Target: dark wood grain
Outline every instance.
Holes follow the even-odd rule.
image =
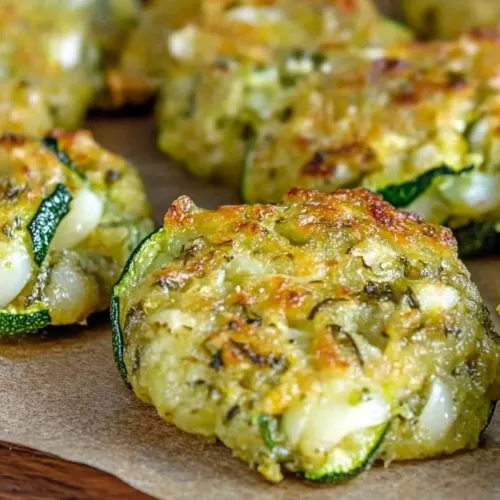
[[[152,498],[137,491],[115,477],[90,467],[65,461],[54,456],[0,441],[0,500],[17,500],[22,499],[35,500],[70,500],[91,499],[122,500],[126,499],[143,500],[148,500]]]

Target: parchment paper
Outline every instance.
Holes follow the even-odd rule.
[[[136,488],[162,499],[175,500],[199,498],[204,500],[269,499],[297,498],[311,500],[330,498],[354,500],[380,499],[431,500],[500,499],[500,419],[498,414],[480,450],[439,460],[393,465],[387,469],[376,467],[348,485],[315,487],[290,478],[276,486],[268,484],[220,444],[210,444],[186,434],[163,422],[151,408],[138,401],[122,382],[112,360],[110,329],[105,315],[92,319],[88,328],[54,328],[43,338],[34,338],[11,344],[0,344],[0,439],[52,453],[66,459],[91,465],[116,475]],[[198,204],[205,206],[238,201],[226,189],[204,185],[155,152],[153,124],[150,119],[136,118],[117,121],[99,120],[91,124],[99,139],[110,148],[124,154],[141,167],[154,206],[156,218],[159,223],[167,206],[176,196],[185,193],[193,197]],[[491,309],[500,301],[500,259],[471,262],[470,267]]]

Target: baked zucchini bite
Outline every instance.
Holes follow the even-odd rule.
[[[476,447],[500,391],[500,340],[465,266],[458,260],[455,240],[449,229],[424,223],[417,216],[398,212],[377,195],[362,189],[327,194],[293,189],[279,205],[224,206],[212,211],[197,208],[188,197],[180,197],[168,210],[163,228],[152,234],[134,253],[113,292],[112,307],[114,350],[117,366],[138,397],[155,406],[160,416],[185,431],[219,440],[272,481],[281,481],[283,469],[315,481],[342,481],[358,475],[379,457],[387,461],[430,457]]]
[[[371,45],[375,46],[384,45],[411,38],[409,30],[381,16],[370,0],[274,0],[263,2],[256,0],[246,0],[239,2],[228,0],[191,0],[186,2],[153,2],[144,12],[138,28],[131,37],[123,54],[120,68],[111,78],[118,99],[139,101],[151,95],[167,77],[171,78],[170,71],[181,65],[187,71],[193,71],[222,57],[261,59],[269,51],[292,48],[313,49],[319,46],[338,47],[350,44],[360,46]]]
[[[99,101],[93,105],[110,106],[104,90],[105,80],[104,72],[111,66],[116,64],[122,47],[139,14],[139,0],[0,0],[0,56],[1,82],[22,81],[37,91],[45,108],[44,114],[51,115],[51,127],[76,128],[82,121],[88,108],[99,92]],[[22,106],[29,106],[36,102],[24,102]],[[24,132],[32,133],[28,123]]]
[[[327,60],[326,53],[319,51],[288,51],[265,57],[266,62],[241,62],[234,59],[221,57],[218,61],[196,72],[178,71],[163,86],[157,110],[159,125],[159,136],[158,141],[160,149],[176,160],[186,165],[189,170],[199,177],[220,180],[235,187],[240,183],[246,154],[261,124],[272,116],[272,111],[293,92],[298,82],[313,71],[331,68],[331,62]],[[337,53],[335,60],[336,69],[344,66],[341,60],[349,60],[346,49]]]
[[[457,231],[461,251],[465,254],[489,249],[498,242],[497,225],[500,219],[499,135],[499,111],[500,41],[465,37],[454,43],[410,44],[386,50],[384,58],[356,58],[354,69],[327,75],[316,73],[290,93],[290,97],[279,104],[273,115],[259,131],[248,156],[242,186],[243,196],[246,202],[277,202],[293,186],[326,190],[363,185],[380,193],[395,206],[419,213],[431,222],[445,224]]]
[[[0,339],[37,331],[45,326],[84,322],[90,314],[107,308],[112,287],[133,250],[153,226],[142,182],[136,171],[121,158],[101,148],[89,132],[54,132],[41,140],[18,135],[3,135],[0,140],[0,292]]]
[[[382,46],[409,40],[411,35],[403,29],[397,31],[368,2],[320,1],[289,0],[272,2],[272,6],[258,7],[251,2],[218,10],[224,2],[205,2],[205,23],[193,24],[173,32],[169,39],[172,60],[168,78],[162,87],[158,111],[160,149],[185,165],[197,176],[220,179],[234,185],[239,183],[245,155],[259,125],[270,116],[276,105],[291,92],[296,83],[314,71],[340,71],[346,58],[345,52],[353,47]]]
[[[70,128],[74,128],[81,122],[92,99],[97,83],[95,79],[99,58],[99,49],[92,35],[91,14],[94,0],[85,0],[81,2],[71,2],[60,0],[1,0],[0,5],[0,65],[2,81],[21,80],[34,87],[41,93],[52,118],[52,126]]]
[[[468,29],[486,26],[494,26],[500,23],[500,3],[496,0],[421,0],[417,1],[411,0],[403,0],[403,8],[408,24],[421,36],[427,38],[442,38],[451,39],[458,36]]]

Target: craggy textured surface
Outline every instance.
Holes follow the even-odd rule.
[[[374,498],[397,500],[404,496],[405,500],[492,499],[500,496],[500,414],[497,414],[480,450],[443,459],[392,466],[387,469],[376,467],[352,483],[340,486],[313,487],[290,478],[278,486],[269,485],[221,445],[208,444],[161,421],[153,409],[136,400],[132,392],[125,387],[113,362],[109,327],[107,323],[94,321],[87,330],[75,328],[53,329],[44,338],[0,346],[0,440],[26,445],[110,472],[136,487],[159,498],[181,500],[199,497],[208,500],[258,499],[271,500],[294,497],[309,500],[332,498],[351,500]],[[102,143],[141,165],[159,223],[168,204],[180,194],[189,194],[199,205],[208,206],[236,201],[221,188],[207,186],[170,164],[154,151],[154,137],[149,120],[135,119],[119,124],[109,121],[97,122],[93,128]],[[500,260],[471,261],[469,267],[492,312],[500,298]],[[495,314],[497,329],[500,324]]]
[[[291,189],[279,205],[224,205],[213,211],[198,208],[187,196],[180,197],[167,209],[164,228],[154,233],[135,253],[119,283],[114,287],[112,311],[116,360],[125,362],[127,378],[139,398],[155,406],[160,416],[184,431],[220,440],[272,482],[282,481],[285,468],[314,481],[339,482],[362,473],[376,457],[386,460],[427,458],[475,448],[500,388],[500,344],[479,295],[457,253],[450,229],[426,224],[412,214],[399,212],[368,189],[340,190],[333,194]]]

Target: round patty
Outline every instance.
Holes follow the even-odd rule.
[[[284,469],[317,481],[341,481],[359,474],[377,458],[386,460],[424,458],[476,447],[500,392],[500,340],[493,330],[491,319],[465,266],[458,258],[456,244],[450,229],[424,223],[416,216],[399,212],[370,191],[362,189],[327,194],[293,189],[279,205],[224,206],[212,211],[200,209],[186,196],[175,201],[166,213],[164,226],[142,244],[131,259],[113,293],[112,311],[115,355],[118,367],[139,398],[155,406],[160,416],[185,431],[220,440],[272,482],[281,480]]]
[[[17,122],[22,121],[24,126],[21,131],[27,134],[44,133],[55,127],[74,129],[80,125],[90,105],[109,107],[114,105],[110,95],[105,90],[105,72],[116,64],[122,47],[139,14],[140,0],[81,0],[77,1],[57,0],[2,0],[0,7],[0,64],[2,85],[20,83],[31,90],[30,96],[17,94],[11,104],[0,92],[0,105],[14,109]],[[49,125],[40,130],[35,129],[25,108],[36,107],[50,120]],[[34,124],[40,124],[34,109],[30,114]],[[94,102],[95,94],[99,92],[98,101]],[[0,128],[5,131],[13,129]]]
[[[142,182],[137,172],[123,159],[101,148],[87,131],[73,132],[54,132],[41,140],[18,135],[5,135],[0,138],[0,293],[0,338],[33,332],[50,324],[83,323],[90,314],[108,308],[111,289],[133,249],[153,228],[150,211]]]
[[[118,71],[113,76],[111,84],[118,99],[135,101],[149,97],[164,82],[167,87],[164,92],[166,99],[177,84],[169,85],[173,71],[183,70],[185,76],[205,71],[205,66],[224,60],[262,64],[268,62],[274,51],[293,49],[310,50],[356,46],[383,46],[411,38],[409,30],[381,16],[371,0],[274,0],[263,2],[252,0],[236,2],[229,0],[191,0],[182,2],[153,2],[145,9],[138,27],[129,40],[123,53]],[[186,161],[195,168],[197,158],[190,157],[186,150]],[[175,124],[162,123],[162,126],[175,128]],[[178,100],[180,96],[172,95],[172,101]]]
[[[96,69],[99,62],[99,48],[92,33],[91,14],[96,0],[88,0],[78,3],[59,0],[4,0],[0,6],[0,26],[1,30],[0,43],[0,67],[3,81],[23,81],[26,85],[37,89],[51,119],[51,127],[75,128],[80,124],[92,99],[97,81]],[[31,132],[28,120],[25,133]],[[34,99],[27,106],[37,103]]]
[[[450,43],[409,44],[384,50],[383,57],[367,57],[366,52],[353,53],[350,69],[327,74],[315,73],[295,89],[288,98],[279,103],[271,118],[258,131],[249,155],[243,177],[243,196],[246,202],[277,202],[290,188],[295,186],[326,191],[362,185],[379,192],[395,206],[419,213],[430,222],[446,224],[455,230],[464,255],[498,246],[497,224],[500,219],[500,178],[497,167],[499,160],[497,147],[500,116],[498,112],[498,79],[500,75],[500,38],[465,37]]]

